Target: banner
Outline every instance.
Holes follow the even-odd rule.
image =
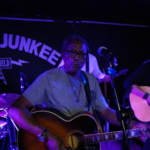
[[[141,50],[146,53],[146,50],[149,49],[149,44],[148,40],[149,36],[149,28],[145,27],[138,27],[113,24],[113,25],[106,24],[102,24],[86,22],[69,23],[56,21],[42,22],[44,21],[18,20],[8,20],[0,19],[0,79],[4,81],[10,88],[10,93],[16,93],[21,94],[22,91],[36,79],[36,77],[45,71],[58,66],[58,65],[61,60],[61,48],[63,40],[68,36],[73,34],[77,34],[81,36],[87,40],[89,44],[90,48],[90,53],[96,56],[98,60],[100,68],[103,69],[105,66],[106,60],[102,57],[98,56],[97,49],[101,46],[105,46],[116,56],[118,63],[118,68],[131,67],[131,71],[143,61],[148,59],[148,55],[141,55]],[[20,89],[22,85],[24,89]]]

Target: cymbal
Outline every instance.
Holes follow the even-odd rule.
[[[7,115],[7,114],[4,110],[0,110],[0,117],[6,117]]]
[[[7,122],[2,120],[0,120],[0,127],[2,127],[7,124]]]
[[[2,110],[1,108],[8,108],[21,96],[19,94],[9,93],[2,93],[4,94],[0,94],[0,108]]]

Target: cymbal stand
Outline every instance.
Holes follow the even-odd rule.
[[[17,143],[16,130],[18,133],[19,130],[17,126],[13,120],[8,114],[7,109],[4,109],[5,113],[6,111],[7,116],[6,117],[8,130],[9,138],[9,147],[10,145],[9,150],[18,150]]]

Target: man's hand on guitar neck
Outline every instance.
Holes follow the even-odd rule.
[[[150,138],[150,125],[146,124],[148,123],[137,122],[133,122],[131,126],[131,128],[141,128],[141,132],[142,136],[141,136],[137,139],[143,140],[141,141],[145,142],[147,138]],[[147,93],[147,87],[145,87],[139,86],[135,84],[133,85],[132,86],[131,93],[132,93],[138,96],[139,98],[140,96],[142,100],[144,100],[143,97],[145,93],[146,91]],[[149,104],[150,102],[150,96],[148,96],[147,99],[145,99]],[[134,113],[135,113],[137,118],[138,115],[135,111]],[[132,107],[133,107],[133,106],[131,103]],[[140,114],[141,116],[141,111]],[[140,120],[139,117],[138,119]]]
[[[134,129],[139,128],[141,129],[141,136],[137,138],[140,140],[144,142],[146,142],[147,139],[150,138],[150,125],[149,125],[145,123],[139,122],[134,122],[134,121],[130,124],[130,128]]]

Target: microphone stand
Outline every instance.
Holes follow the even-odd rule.
[[[111,84],[113,92],[114,98],[114,100],[117,106],[118,112],[117,110],[117,115],[118,121],[120,121],[123,132],[123,150],[130,150],[128,142],[127,138],[128,140],[128,138],[126,134],[125,123],[125,119],[124,119],[127,115],[125,111],[123,112],[120,105],[117,94],[114,82],[114,75],[116,74],[116,70],[114,69],[113,68],[111,62],[106,58],[109,63],[108,72],[109,76],[110,74],[111,80]]]

